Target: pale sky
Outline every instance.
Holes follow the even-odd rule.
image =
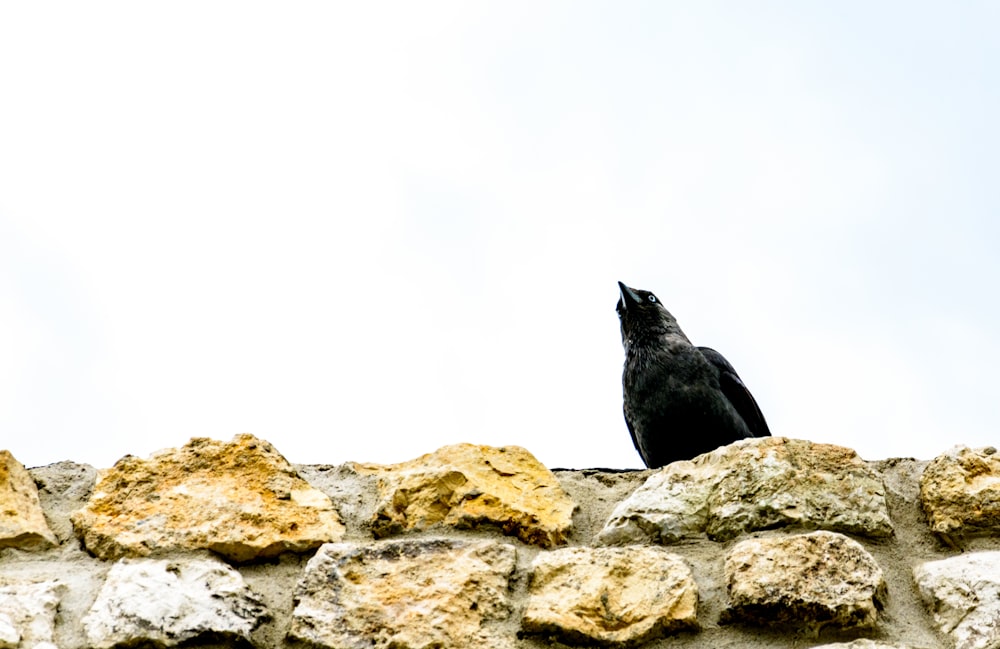
[[[36,2],[0,4],[0,445],[30,467],[68,459],[105,467],[127,454],[143,456],[200,435],[224,440],[245,431],[266,439],[294,463],[399,462],[454,442],[524,446],[550,467],[640,467],[621,414],[622,349],[615,310],[618,280],[656,292],[695,344],[712,346],[728,357],[756,397],[774,434],[850,446],[865,458],[932,457],[957,444],[984,446],[1000,441],[1000,312],[996,287],[1000,274],[1000,5],[990,2],[295,2]]]

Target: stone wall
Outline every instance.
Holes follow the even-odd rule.
[[[0,452],[0,647],[306,647],[366,648],[627,646],[660,647],[957,647],[961,649],[1000,647],[1000,457],[991,449],[954,448],[930,462],[900,459],[864,463],[851,449],[784,438],[751,439],[657,471],[548,470],[522,448],[455,445],[398,465],[363,464],[291,466],[268,442],[243,434],[227,444],[202,438],[144,459],[127,456],[105,472],[68,461],[26,471],[9,452]]]

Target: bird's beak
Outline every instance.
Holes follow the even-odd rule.
[[[628,304],[638,304],[642,302],[641,298],[628,286],[620,281],[618,282],[620,289],[622,304],[627,308]]]

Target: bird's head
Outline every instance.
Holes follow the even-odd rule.
[[[656,339],[662,336],[672,334],[684,336],[675,319],[652,292],[640,289],[634,289],[619,281],[620,295],[616,310],[620,320],[623,345],[627,348],[634,344],[641,344],[648,340]]]

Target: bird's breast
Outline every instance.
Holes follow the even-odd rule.
[[[650,348],[633,346],[626,354],[623,372],[623,383],[635,385],[649,383],[680,387],[687,385],[703,384],[707,382],[711,385],[718,386],[718,378],[717,374],[696,348],[689,344]]]

